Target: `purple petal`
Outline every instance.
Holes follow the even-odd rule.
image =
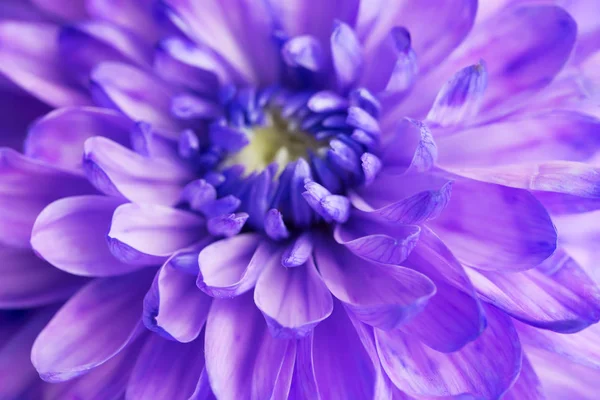
[[[125,391],[133,368],[141,346],[145,340],[139,338],[124,349],[108,361],[82,376],[63,382],[58,382],[44,385],[44,400],[59,400],[85,398],[91,400],[102,400],[118,398]]]
[[[507,9],[477,26],[452,59],[420,83],[413,89],[420,92],[419,101],[415,101],[403,108],[403,115],[420,115],[427,112],[439,87],[454,73],[465,66],[477,63],[480,59],[484,59],[488,67],[489,84],[483,102],[482,111],[489,111],[493,108],[504,113],[526,104],[527,99],[549,83],[562,68],[569,57],[575,43],[577,27],[575,22],[565,10],[557,6],[541,4],[537,5],[532,4]],[[388,115],[393,119],[394,112]]]
[[[483,270],[493,270],[516,271],[529,269],[535,267],[555,251],[557,237],[556,230],[547,212],[535,197],[527,191],[465,179],[459,179],[454,182],[451,200],[442,215],[432,223],[436,231],[463,264]]]
[[[0,311],[0,367],[2,384],[0,388],[0,397],[7,399],[16,399],[29,398],[25,393],[39,382],[39,377],[30,360],[29,350],[40,331],[51,318],[55,311],[54,307],[25,312],[19,311]]]
[[[330,317],[317,326],[314,332],[312,356],[314,376],[316,381],[318,395],[323,399],[331,399],[340,398],[347,399],[354,398],[367,399],[374,398],[376,385],[376,371],[371,358],[363,345],[359,336],[342,305],[339,302],[335,304],[333,312]]]
[[[219,82],[224,83],[241,81],[228,63],[217,53],[207,45],[193,42],[181,38],[173,37],[161,41],[155,55],[154,68],[159,75],[169,82],[196,90],[200,93],[211,94],[216,94]]]
[[[361,83],[374,94],[381,93],[385,95],[396,94],[402,94],[412,87],[418,74],[417,58],[414,51],[411,47],[411,38],[407,29],[402,27],[394,27],[390,31],[370,52],[369,56],[365,61],[365,71],[363,74]]]
[[[364,259],[377,263],[399,265],[406,259],[417,243],[421,229],[415,225],[387,225],[361,218],[353,217],[348,223],[335,226],[334,237],[336,242],[344,246],[356,255]]]
[[[0,82],[0,107],[5,115],[10,115],[10,118],[2,118],[0,121],[0,130],[2,134],[0,138],[0,147],[8,147],[22,152],[23,147],[23,143],[29,126],[33,121],[51,111],[50,107],[21,89],[7,82],[7,88]]]
[[[454,396],[468,393],[479,398],[500,398],[513,384],[520,372],[522,352],[517,333],[509,318],[501,312],[489,306],[486,310],[489,322],[485,331],[476,341],[453,353],[440,353],[425,346],[413,336],[399,331],[375,331],[378,351],[384,368],[393,383],[400,389],[410,395],[421,396]]]
[[[139,265],[155,265],[161,263],[178,250],[183,249],[197,242],[205,235],[204,229],[204,220],[195,214],[185,211],[157,205],[128,203],[118,207],[114,213],[108,236],[111,252],[120,260],[124,262]]]
[[[473,286],[461,265],[438,237],[429,229],[424,226],[418,244],[403,265],[423,274],[433,281],[436,287],[436,295],[430,298],[424,310],[413,319],[400,328],[403,332],[412,335],[431,348],[441,352],[452,352],[461,348],[478,337],[486,326],[486,320],[481,305],[476,296]]]
[[[393,265],[381,265],[368,262],[357,257],[347,250],[329,241],[321,240],[315,251],[315,261],[328,289],[337,298],[362,321],[370,325],[383,329],[394,329],[412,318],[424,308],[429,298],[435,294],[435,284],[424,275],[407,268]]]
[[[353,86],[358,80],[362,72],[363,60],[362,48],[358,38],[353,30],[349,25],[340,22],[335,25],[330,39],[333,64],[336,72],[338,87],[343,91]]]
[[[79,376],[111,359],[136,338],[141,331],[142,300],[153,275],[146,271],[142,271],[125,276],[96,279],[83,288],[67,302],[38,336],[32,348],[32,362],[44,380],[51,382],[60,382]]]
[[[533,191],[550,192],[555,192],[595,199],[600,198],[600,169],[589,164],[565,161],[551,161],[537,164],[528,164],[510,165],[487,168],[471,168],[457,169],[456,173],[476,180]]]
[[[65,170],[76,173],[83,173],[82,158],[85,140],[94,136],[103,136],[123,145],[127,145],[132,123],[128,119],[117,112],[101,108],[81,107],[64,108],[51,112],[35,122],[29,127],[24,153],[28,156]]]
[[[86,180],[81,177],[64,172],[23,156],[11,149],[4,148],[0,150],[0,242],[19,247],[29,247],[31,232],[35,219],[42,209],[56,199],[81,194],[93,193],[95,191]]]
[[[423,122],[405,118],[398,123],[393,136],[385,145],[382,160],[388,171],[397,173],[418,172],[423,172],[429,170],[434,166],[438,153],[436,145],[429,129]]]
[[[312,258],[309,258],[305,264],[296,268],[283,268],[278,257],[273,257],[257,281],[254,293],[254,302],[264,315],[273,337],[278,338],[301,338],[311,333],[315,326],[329,316],[333,308],[332,297],[317,271]]]
[[[529,360],[524,353],[522,362],[521,371],[517,380],[512,387],[502,398],[504,400],[539,399],[544,399],[541,383]],[[560,368],[556,368],[562,370],[562,364]]]
[[[235,153],[243,148],[251,142],[247,135],[243,130],[217,124],[212,124],[210,130],[210,134],[211,142],[223,148],[227,151]]]
[[[129,30],[151,42],[155,40],[159,29],[153,16],[152,10],[153,4],[152,0],[86,0],[86,7],[89,13],[93,18],[106,21],[113,24],[120,26]]]
[[[320,43],[324,44],[328,43],[335,21],[339,21],[347,24],[353,26],[357,16],[360,2],[356,0],[346,0],[334,3],[328,2],[309,2],[302,0],[267,0],[267,4],[275,20],[276,25],[280,27],[287,36],[296,36],[302,34],[308,34],[312,35],[318,39]]]
[[[179,201],[184,185],[194,178],[192,171],[182,164],[163,159],[149,158],[138,154],[108,139],[100,137],[96,137],[86,140],[85,145],[84,166],[89,180],[100,190],[111,195],[121,195],[133,201],[167,205],[173,205]]]
[[[44,259],[56,267],[72,274],[86,276],[109,276],[126,274],[141,267],[127,264],[116,259],[111,253],[106,238],[114,211],[123,202],[119,199],[102,196],[79,196],[58,200],[46,207],[39,215],[33,227],[31,243],[34,251]]]
[[[254,304],[252,295],[250,293],[231,299],[218,299],[213,302],[207,322],[205,342],[206,365],[212,388],[217,398],[248,398],[250,394],[257,399],[270,398],[278,385],[278,378],[290,375],[293,364],[283,362],[289,350],[295,353],[296,343],[292,340],[276,339],[271,336],[263,317]]]
[[[253,288],[261,272],[271,257],[270,248],[266,242],[261,244],[261,236],[251,233],[247,233],[220,240],[209,245],[200,252],[198,260],[200,270],[197,282],[198,287],[211,297],[226,298],[237,296]]]
[[[151,51],[149,47],[141,43],[137,37],[133,36],[130,32],[119,29],[113,25],[95,21],[62,27],[59,37],[59,49],[68,73],[84,87],[88,86],[91,71],[102,62],[120,62],[138,64],[144,66],[148,65],[151,57]]]
[[[185,343],[195,340],[204,326],[212,299],[199,290],[196,284],[194,276],[181,271],[173,266],[173,258],[177,258],[177,254],[162,266],[155,278],[153,283],[144,300],[144,322],[147,328],[160,334],[169,339]]]
[[[348,106],[348,101],[343,97],[334,92],[330,91],[321,91],[311,96],[307,103],[310,110],[316,113],[321,113],[345,110]]]
[[[62,19],[71,20],[83,19],[87,17],[86,4],[84,0],[30,0],[34,5],[40,9]]]
[[[600,320],[600,291],[596,285],[576,262],[563,251],[557,250],[554,254],[535,269],[517,273],[506,273],[485,271],[477,272],[473,270],[469,271],[469,276],[480,294],[486,300],[510,315],[530,325],[563,333],[571,333],[579,331]]]
[[[453,165],[463,167],[478,167],[494,165],[561,160],[570,161],[587,161],[600,149],[600,138],[595,134],[600,128],[600,120],[587,115],[572,111],[553,110],[546,112],[531,114],[527,113],[462,130],[454,134],[438,137],[436,141],[439,149],[439,164],[444,165]],[[507,135],[507,131],[515,134]]]
[[[457,125],[464,121],[466,122],[470,119],[477,115],[482,103],[484,92],[487,86],[487,75],[485,63],[481,60],[479,63],[465,68],[457,73],[441,88],[427,117],[427,121],[443,126]]]
[[[287,268],[297,267],[302,265],[311,257],[313,249],[314,241],[312,235],[309,233],[303,233],[297,237],[290,243],[287,246],[283,252],[281,258],[281,265]]]
[[[368,218],[378,221],[397,224],[418,224],[438,217],[443,211],[450,200],[452,188],[452,181],[427,174],[390,175],[383,171],[368,188],[360,188],[358,192],[351,195],[350,199],[354,207],[363,212],[368,214]]]
[[[151,398],[157,400],[163,400],[188,399],[194,392],[204,367],[203,346],[203,341],[199,340],[186,344],[179,343],[167,340],[157,335],[151,335],[146,341],[139,354],[127,386],[126,395],[127,399],[136,400],[142,400]]]
[[[276,209],[270,209],[267,213],[265,217],[264,228],[266,233],[271,239],[276,240],[281,240],[285,239],[289,237],[289,232],[286,226],[281,213]]]
[[[207,232],[216,237],[231,237],[240,233],[244,225],[249,218],[249,214],[241,212],[233,214],[217,216],[209,219],[207,223]]]
[[[519,322],[515,322],[522,343],[530,348],[533,348],[553,353],[579,364],[596,369],[600,368],[600,327],[597,323],[579,332],[570,334],[562,334],[548,330],[540,329]]]
[[[374,19],[365,41],[368,52],[381,41],[395,25],[404,27],[411,33],[412,45],[418,57],[421,70],[425,72],[433,68],[461,43],[473,25],[477,8],[477,1],[471,0],[436,0],[425,3],[405,0],[391,3],[385,2],[374,2],[370,19]],[[365,11],[370,9],[367,5]]]
[[[314,37],[305,35],[292,38],[285,43],[281,51],[283,59],[288,66],[293,67],[302,67],[310,71],[316,72],[322,68],[323,60],[322,48],[319,42]]]
[[[0,25],[0,72],[10,80],[34,96],[52,106],[86,105],[90,103],[89,99],[81,92],[70,85],[63,75],[58,49],[58,26],[48,23],[32,23],[16,21],[2,21]]]
[[[155,126],[169,130],[177,130],[179,127],[169,113],[171,99],[174,94],[173,89],[159,79],[138,68],[123,63],[111,62],[105,62],[96,67],[91,75],[92,93],[97,103],[103,106],[116,108],[135,121],[145,121]]]
[[[209,0],[200,4],[191,0],[167,0],[168,4],[172,7],[188,30],[190,35],[198,42],[208,44],[217,51],[243,75],[247,80],[261,83],[270,82],[277,78],[278,68],[278,49],[277,44],[272,34],[272,21],[266,5],[246,0]],[[245,21],[241,25],[238,21]]]
[[[540,381],[543,391],[547,399],[571,399],[594,400],[598,391],[600,379],[600,373],[597,368],[591,368],[574,363],[558,355],[542,351],[535,351],[528,348],[527,354]],[[511,400],[510,395],[509,391],[506,396]]]
[[[73,294],[84,284],[86,280],[63,272],[53,267],[39,258],[30,249],[21,249],[0,245],[0,258],[2,262],[0,266],[0,272],[3,278],[0,282],[0,306],[4,308],[26,308],[54,303],[68,298]]]

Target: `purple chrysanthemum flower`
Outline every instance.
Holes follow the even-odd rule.
[[[522,1],[518,0],[346,0],[340,1],[286,0],[6,0],[0,3],[0,102],[2,106],[0,164],[0,350],[0,399],[299,399],[595,399],[600,383],[600,292],[595,264],[600,222],[600,172],[597,168],[600,130],[600,5],[597,0]]]

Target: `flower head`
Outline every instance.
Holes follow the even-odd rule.
[[[593,349],[600,313],[600,292],[589,264],[598,205],[600,176],[593,162],[597,149],[598,113],[597,73],[600,24],[584,15],[594,0],[525,5],[518,1],[435,0],[426,2],[345,0],[341,2],[216,0],[121,1],[83,0],[73,3],[36,0],[36,7],[9,1],[0,28],[0,71],[7,80],[2,99],[18,99],[33,106],[18,116],[7,145],[19,143],[19,130],[30,122],[22,154],[8,147],[0,149],[0,252],[8,262],[0,267],[7,281],[0,285],[0,307],[27,310],[0,313],[7,323],[6,357],[23,365],[18,382],[0,390],[1,398],[166,399],[326,399],[467,398],[488,399],[593,398],[598,358]],[[581,373],[556,382],[572,362]],[[32,379],[33,366],[46,383]]]

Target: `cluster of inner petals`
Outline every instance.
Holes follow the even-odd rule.
[[[365,89],[357,89],[344,96],[331,91],[293,91],[276,87],[270,87],[260,90],[230,87],[223,91],[221,98],[222,114],[209,123],[207,140],[201,144],[195,136],[188,138],[184,135],[180,148],[181,155],[195,163],[201,177],[186,186],[183,197],[184,205],[208,218],[207,227],[211,234],[219,236],[232,236],[244,229],[263,231],[273,239],[280,239],[289,235],[290,230],[303,229],[319,223],[344,222],[349,218],[350,202],[344,194],[349,188],[370,183],[382,165],[378,157],[380,130],[377,119],[380,109],[377,99]]]

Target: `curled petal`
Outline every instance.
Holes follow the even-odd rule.
[[[435,294],[436,288],[432,281],[422,274],[410,269],[393,265],[381,265],[362,260],[341,246],[337,246],[329,241],[320,240],[315,252],[315,261],[328,289],[360,320],[370,325],[383,329],[393,329],[406,322],[423,310],[429,298]]]
[[[114,211],[123,201],[117,198],[101,196],[78,196],[58,200],[44,209],[37,218],[32,231],[31,243],[34,250],[47,261],[58,268],[73,274],[85,276],[109,276],[126,274],[141,267],[124,263],[115,258],[109,248],[106,238]]]
[[[185,343],[195,340],[204,326],[212,299],[199,290],[195,283],[195,277],[173,266],[173,259],[177,257],[177,254],[162,266],[155,278],[153,283],[144,300],[144,323],[147,328],[160,334],[166,338]]]
[[[148,158],[136,153],[108,139],[100,137],[94,137],[86,140],[84,147],[84,168],[89,179],[99,190],[111,195],[120,195],[134,201],[168,205],[172,205],[179,201],[184,185],[194,178],[192,171],[184,166],[164,159]]]
[[[261,243],[260,235],[248,233],[220,240],[204,248],[198,256],[199,272],[197,286],[210,296],[227,298],[237,296],[253,288],[261,272],[272,256],[270,247],[267,242]]]
[[[254,295],[255,304],[264,314],[272,334],[276,338],[297,338],[306,336],[313,330],[315,326],[330,315],[333,308],[333,303],[331,295],[318,273],[311,256],[304,265],[294,268],[284,268],[277,257],[270,259],[269,264],[261,274],[256,284]]]
[[[337,225],[334,232],[334,237],[336,241],[344,246],[356,255],[372,262],[385,264],[400,265],[408,256],[418,241],[421,230],[419,226],[413,225],[386,225],[360,218],[352,218],[348,223]]]
[[[143,265],[154,265],[159,264],[174,253],[193,244],[202,238],[204,231],[204,219],[192,213],[167,207],[157,205],[128,203],[118,207],[114,213],[108,236],[112,253],[119,259],[127,263]]]

